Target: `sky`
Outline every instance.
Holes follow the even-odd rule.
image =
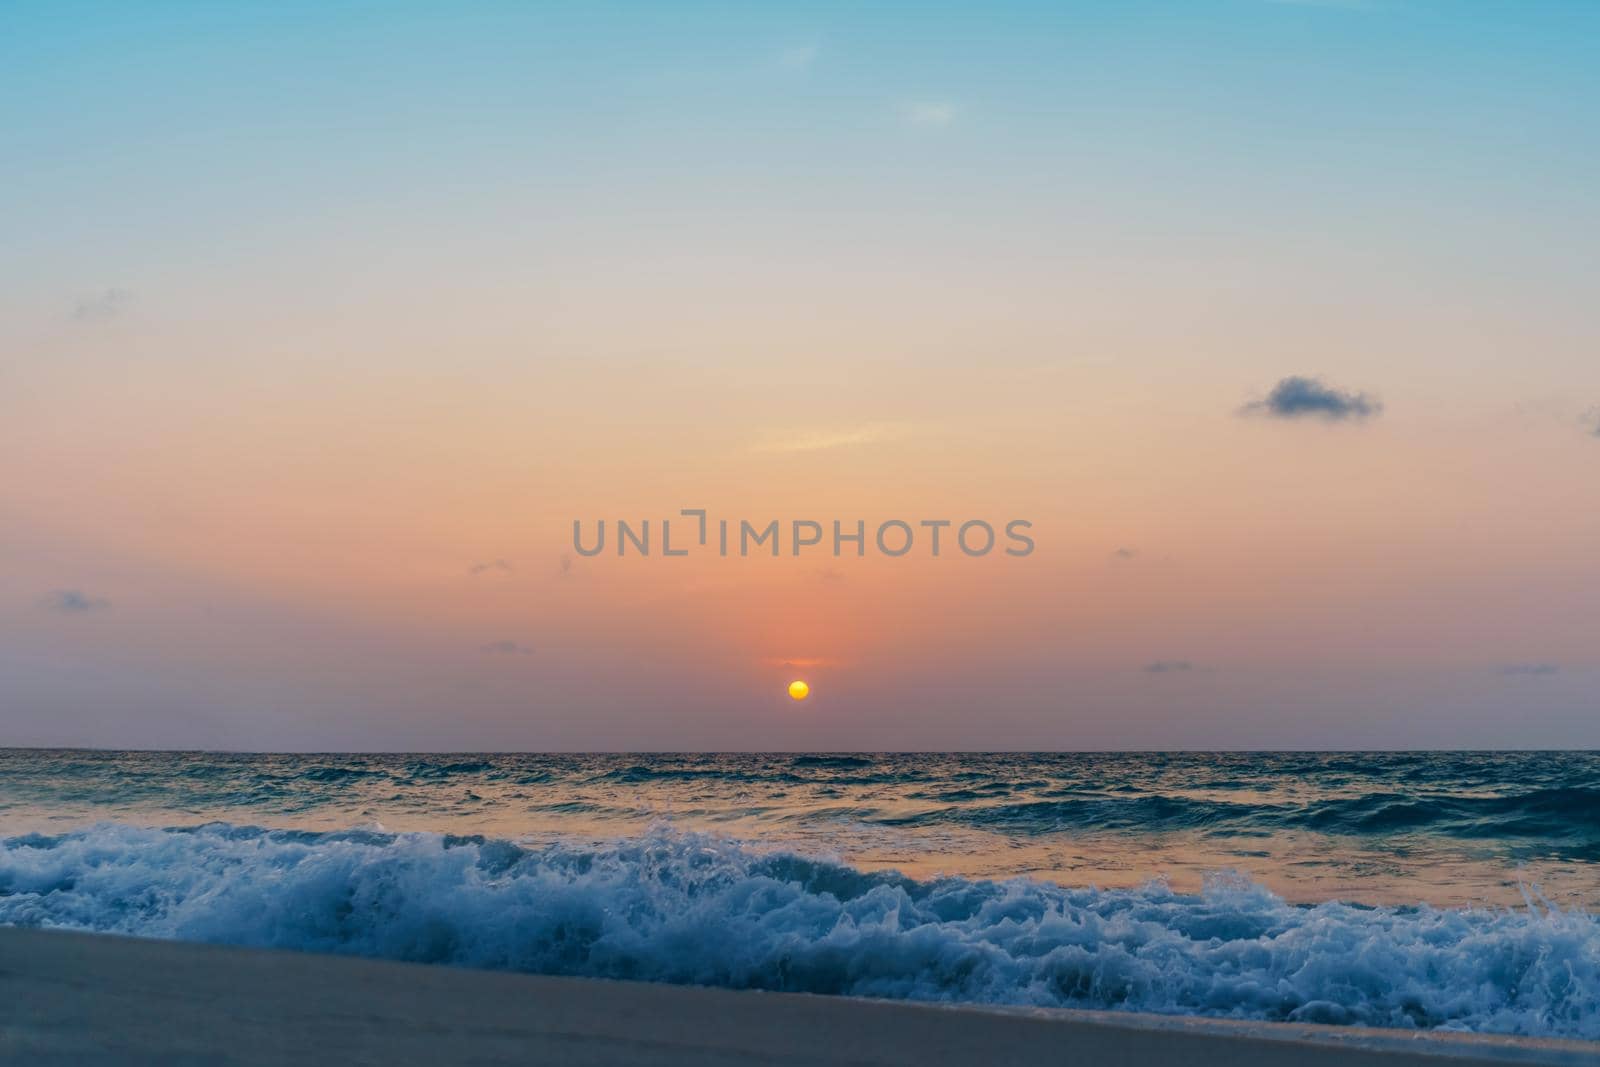
[[[0,19],[0,744],[294,750],[568,750],[1600,747],[1600,208],[1600,6],[1583,0],[1201,0],[963,4],[97,3],[9,1]],[[715,520],[780,521],[780,555],[715,553]],[[793,520],[867,525],[866,555],[789,546]],[[969,519],[1002,530],[996,551],[967,557],[947,540]],[[714,547],[663,557],[660,522],[680,544],[706,509]],[[871,531],[898,518],[919,536],[904,557],[877,552]],[[614,553],[617,520],[653,525],[652,555]],[[595,557],[574,550],[574,520],[591,540],[602,518],[613,540]],[[1027,521],[1033,552],[1005,555],[1009,521]],[[922,520],[951,520],[935,558]]]

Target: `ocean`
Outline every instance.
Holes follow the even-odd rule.
[[[614,755],[302,755],[0,750],[0,922],[557,974],[938,1001],[1055,1006],[1600,1039],[1600,753],[1226,753]]]

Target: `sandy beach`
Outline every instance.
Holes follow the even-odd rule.
[[[1327,1067],[1461,1063],[1597,1064],[1600,1048],[1586,1043],[1458,1035],[1423,1035],[1322,1026],[1204,1021],[1118,1013],[957,1008],[806,995],[760,993],[508,974],[317,955],[21,929],[0,929],[0,1063],[7,1064],[624,1064],[872,1064],[1061,1063]]]

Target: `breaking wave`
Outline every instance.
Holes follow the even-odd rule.
[[[190,829],[148,829],[112,823],[54,836],[35,834],[0,840],[0,924],[294,949],[548,974],[921,1000],[1111,1009],[1225,1017],[1600,1038],[1600,921],[1588,914],[1552,908],[1533,898],[1519,909],[1368,908],[1333,902],[1298,907],[1238,878],[1215,876],[1198,895],[1177,894],[1156,883],[1128,891],[1069,888],[1032,880],[910,879],[788,853],[761,852],[722,838],[660,830],[609,845],[525,847],[507,840],[427,834],[278,831],[216,823]]]

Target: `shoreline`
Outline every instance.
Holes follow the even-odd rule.
[[[442,1063],[920,1065],[975,1063],[1173,1063],[1225,1067],[1403,1067],[1450,1064],[1600,1064],[1600,1042],[1237,1021],[1114,1012],[948,1005],[541,976],[296,952],[153,940],[55,930],[0,928],[0,1064],[423,1064]]]

